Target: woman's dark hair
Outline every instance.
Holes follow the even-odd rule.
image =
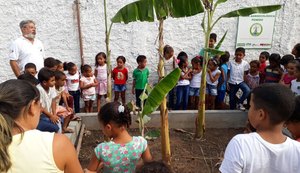
[[[224,54],[223,53],[220,57],[220,66],[222,66],[222,65],[227,63],[229,61],[230,57],[230,53],[227,51],[225,51]]]
[[[120,58],[122,60],[125,65],[126,61],[126,58],[123,56],[118,56],[116,60],[117,62]]]
[[[262,109],[268,113],[269,119],[271,124],[276,125],[289,119],[293,112],[295,107],[295,97],[293,93],[290,89],[283,85],[276,83],[265,83],[253,89],[252,93],[253,97],[253,103],[255,104],[250,106],[254,106],[254,109]]]
[[[106,125],[111,122],[113,122],[117,124],[121,127],[122,126],[124,126],[128,128],[131,124],[131,119],[130,110],[125,104],[124,107],[121,103],[117,102],[109,102],[111,103],[107,103],[101,108],[99,113],[98,114],[98,120],[104,124],[105,125]]]
[[[7,172],[11,166],[11,162],[10,157],[8,153],[8,148],[12,141],[12,128],[18,128],[19,132],[23,134],[24,130],[14,122],[21,116],[24,116],[24,113],[27,112],[32,101],[39,101],[39,91],[33,85],[26,81],[14,79],[3,82],[0,85],[0,172]]]
[[[171,166],[169,166],[163,162],[159,161],[150,161],[152,162],[148,162],[144,163],[143,167],[139,170],[138,169],[137,173],[172,173],[172,171],[170,167]]]
[[[163,56],[165,56],[165,55],[170,53],[175,51],[174,50],[170,45],[165,45],[163,49]]]
[[[97,68],[98,64],[98,60],[97,62],[98,58],[98,57],[102,56],[105,60],[105,64],[106,62],[106,54],[103,52],[99,52],[95,57],[95,65]]]

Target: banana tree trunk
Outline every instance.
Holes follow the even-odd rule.
[[[196,121],[196,129],[195,138],[198,139],[203,137],[204,136],[205,128],[205,103],[206,85],[206,76],[208,60],[209,60],[208,53],[209,52],[205,51],[204,59],[203,63],[201,81],[200,91],[199,100],[198,115]],[[207,28],[205,34],[205,48],[208,48],[209,40],[211,29],[211,24],[212,18],[211,14],[209,10],[207,10]]]
[[[104,0],[104,6],[105,24],[105,36],[106,50],[107,60],[106,58],[107,66],[107,75],[108,73],[107,82],[107,96],[109,103],[112,99],[112,77],[111,73],[112,69],[111,64],[111,60],[110,55],[111,57],[111,51],[109,46],[110,42],[109,42],[111,27],[112,29],[112,22],[109,28],[108,30],[107,15],[107,11],[106,0]]]
[[[170,140],[169,133],[168,114],[166,97],[165,97],[162,102],[160,106],[161,124],[161,137],[162,157],[163,161],[170,165],[171,159]],[[164,65],[163,49],[164,44],[163,39],[163,24],[164,20],[160,18],[159,23],[159,58],[158,71],[160,79],[165,76],[164,73]]]

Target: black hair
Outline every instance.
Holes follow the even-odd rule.
[[[103,52],[99,52],[95,57],[95,64],[96,68],[98,66],[98,62],[97,59],[98,61],[98,56],[102,56],[105,60],[105,64],[106,62],[106,54]]]
[[[165,55],[170,53],[175,51],[174,50],[170,45],[165,45],[163,49],[163,56],[165,56]]]
[[[178,54],[177,59],[179,59],[179,57],[184,57],[188,58],[188,56],[186,52],[182,51]]]
[[[45,59],[44,62],[44,67],[48,68],[52,68],[58,65],[58,64],[55,58],[51,57],[49,57]]]
[[[63,63],[58,59],[56,59],[56,64],[58,65]]]
[[[139,63],[145,62],[143,61],[147,59],[145,55],[139,55],[136,60],[138,64]]]
[[[30,83],[35,86],[39,84],[39,80],[37,79],[32,75],[28,73],[26,73],[19,75],[18,78],[20,80],[28,81]]]
[[[137,170],[137,173],[172,173],[172,171],[170,167],[171,166],[169,166],[163,162],[161,161],[150,161],[152,162],[148,162],[144,163],[144,164],[140,170]]]
[[[195,57],[190,61],[193,63],[199,64],[197,63],[199,63],[201,67],[203,62],[203,57],[201,56],[197,56]]]
[[[265,51],[261,52],[260,55],[262,55],[266,57],[266,60],[268,60],[270,56],[269,52]]]
[[[178,67],[181,68],[182,68],[183,64],[188,60],[187,57],[183,56],[177,57],[178,61],[179,59]]]
[[[277,64],[279,68],[280,66],[280,62],[281,58],[280,54],[276,53],[272,53],[269,58],[269,62],[271,62],[271,61]]]
[[[229,61],[230,57],[230,53],[227,51],[225,51],[224,54],[223,53],[220,57],[220,66],[227,63]]]
[[[217,39],[217,34],[213,33],[211,33],[209,38],[214,40],[216,43]]]
[[[295,108],[292,115],[291,116],[288,120],[288,122],[300,122],[300,96],[297,96],[295,99],[296,105],[295,103]]]
[[[269,118],[270,122],[272,125],[276,125],[289,119],[293,112],[295,107],[295,98],[293,93],[290,89],[283,85],[276,83],[265,83],[253,89],[252,93],[253,97],[254,109],[262,109],[268,113]]]
[[[66,65],[66,69],[69,71],[75,66],[77,66],[72,62],[68,62]]]
[[[113,122],[120,126],[118,127],[124,126],[128,128],[131,124],[131,117],[129,108],[125,105],[123,106],[121,103],[117,102],[109,102],[111,103],[107,103],[101,108],[99,113],[98,114],[98,120],[105,125],[109,124],[107,123]],[[124,107],[124,110],[120,111],[118,109],[122,107]]]
[[[300,43],[297,43],[294,47],[293,49],[295,49],[296,53],[295,52],[295,57],[298,58],[300,57]]]
[[[241,47],[237,47],[239,48],[236,48],[235,53],[240,52],[244,54],[245,56],[245,48]]]
[[[42,68],[39,72],[38,75],[38,79],[40,83],[41,83],[45,81],[49,81],[51,77],[54,77],[55,76],[54,72],[46,68]]]
[[[84,64],[81,68],[82,73],[86,72],[90,69],[92,69],[90,65],[85,64],[85,66]]]
[[[15,129],[23,135],[24,133],[24,129],[14,122],[21,117],[26,118],[24,112],[27,112],[32,101],[38,102],[40,96],[39,92],[36,87],[35,87],[28,82],[23,80],[11,79],[0,84],[0,143],[0,172],[7,172],[10,168],[12,164],[11,161],[11,157],[8,151],[9,146],[13,139],[12,131]]]
[[[260,65],[260,62],[257,60],[253,60],[248,64],[255,64],[259,69]]]
[[[36,65],[33,63],[27,63],[24,68],[25,68],[25,70],[29,68],[34,68],[36,71]]]
[[[280,64],[282,65],[286,65],[292,60],[294,60],[294,56],[290,54],[286,54],[288,55],[284,55],[280,60]]]
[[[296,71],[300,72],[300,63],[299,63],[297,64],[296,65]]]
[[[55,80],[59,80],[60,79],[64,76],[66,76],[66,74],[61,71],[58,70],[54,72],[55,76]]]
[[[218,58],[211,58],[213,59],[209,59],[209,61],[214,62],[212,63],[216,66],[219,66],[219,62]]]
[[[118,56],[116,60],[117,62],[120,58],[122,60],[125,65],[126,61],[126,58],[123,56]],[[146,59],[146,58],[145,57],[145,59]]]

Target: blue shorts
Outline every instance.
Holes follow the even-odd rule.
[[[200,90],[200,88],[198,88],[190,87],[189,92],[189,96],[199,96]]]
[[[125,91],[127,88],[126,89],[126,84],[114,84],[114,91],[119,92]]]
[[[217,93],[217,87],[218,86],[214,85],[207,84],[206,87],[206,94],[214,96],[215,96],[219,95]]]
[[[218,92],[217,90],[218,94],[216,98],[216,101],[219,103],[224,102],[225,96],[226,94],[226,90],[218,90]]]

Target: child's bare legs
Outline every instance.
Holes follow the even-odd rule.
[[[215,110],[215,104],[216,96],[210,95],[211,106],[210,104],[211,108],[209,109],[214,110]]]
[[[65,116],[62,128],[62,133],[73,133],[73,130],[68,128],[68,126],[71,120],[71,115],[70,115],[66,117]]]
[[[86,113],[90,112],[89,111],[89,103],[91,102],[87,101],[84,101],[85,105],[85,109],[84,107]]]
[[[197,110],[199,106],[199,96],[194,96],[195,98],[195,102],[194,109],[196,109]]]
[[[210,98],[208,94],[206,94],[205,97],[206,98],[205,101],[205,109],[208,110],[209,110],[210,106]]]
[[[100,112],[101,102],[101,95],[97,95],[97,112]]]
[[[118,101],[120,92],[116,91],[115,90],[115,94],[114,101],[117,102]]]
[[[122,91],[121,94],[122,104],[125,105],[126,104],[126,100],[125,95],[126,90],[124,91]]]
[[[188,106],[189,104],[188,108],[190,109],[194,109],[195,105],[193,104],[195,104],[194,99],[195,101],[195,96],[189,96],[189,99],[188,104],[189,102]]]
[[[93,112],[93,100],[90,100],[89,103],[88,107],[89,106],[88,108],[89,112]]]

